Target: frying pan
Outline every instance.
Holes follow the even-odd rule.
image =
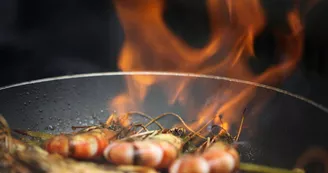
[[[247,87],[255,84],[250,82],[214,76],[179,73],[155,72],[117,72],[113,73],[103,73],[85,74],[50,78],[17,84],[0,88],[0,112],[7,120],[11,128],[27,129],[43,131],[54,133],[71,130],[72,125],[89,125],[96,124],[100,121],[105,121],[111,111],[108,106],[108,102],[116,96],[126,90],[125,77],[134,75],[138,75],[169,78],[168,83],[189,79],[193,81],[188,87],[191,91],[192,99],[197,104],[202,105],[211,97],[213,89],[217,88],[226,89]],[[258,111],[252,115],[256,104],[249,104],[245,106],[247,112],[246,120],[247,128],[243,131],[240,140],[244,149],[242,160],[262,164],[286,168],[293,168],[299,156],[308,149],[314,146],[328,147],[326,124],[328,121],[327,108],[306,99],[275,88],[262,85],[256,87],[256,96],[271,95]],[[179,114],[185,119],[190,121],[191,114],[188,107],[177,104],[168,104],[167,98],[163,88],[160,83],[152,87],[143,103],[142,111],[152,116],[156,116],[165,112],[174,112]],[[164,126],[169,127],[176,123],[176,119],[172,117],[160,121]]]

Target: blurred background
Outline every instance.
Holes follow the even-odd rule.
[[[99,0],[95,1],[85,0],[59,0],[55,1],[33,0],[0,0],[0,86],[26,81],[49,77],[73,74],[114,71],[118,70],[116,61],[123,41],[124,35],[111,0]],[[306,36],[302,61],[292,77],[283,84],[283,88],[313,99],[324,104],[328,99],[321,99],[321,95],[327,95],[328,59],[327,61],[328,51],[326,47],[328,39],[328,26],[326,21],[328,6],[328,1],[322,0],[304,16]],[[201,47],[207,42],[209,28],[207,14],[204,1],[198,0],[166,0],[167,8],[164,16],[169,27],[177,34],[194,47]],[[268,19],[268,25],[264,32],[256,39],[255,50],[260,63],[263,68],[274,62],[273,56],[274,44],[272,30],[284,28],[287,11],[291,8],[292,1],[280,0],[262,0],[262,4],[265,8]],[[310,1],[302,1],[302,8],[306,9]]]

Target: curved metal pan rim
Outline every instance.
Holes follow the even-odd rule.
[[[123,76],[130,75],[141,75],[170,76],[189,77],[200,78],[216,80],[221,80],[251,85],[262,88],[278,92],[295,98],[306,102],[314,106],[328,114],[328,108],[305,97],[274,87],[254,82],[239,79],[219,76],[209,75],[200,74],[188,73],[164,72],[146,71],[132,71],[130,72],[111,72],[95,73],[81,74],[62,76],[42,79],[19,83],[7,86],[1,87],[0,86],[0,91],[3,90],[16,87],[32,84],[42,83],[44,82],[60,80],[91,77],[106,76],[114,76],[119,75]]]

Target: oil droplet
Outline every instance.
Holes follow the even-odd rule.
[[[50,116],[49,119],[50,120],[52,120],[54,118]]]
[[[48,125],[46,129],[47,130],[54,130],[56,128],[54,126],[50,125]]]

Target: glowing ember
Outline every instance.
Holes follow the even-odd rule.
[[[165,0],[150,1],[146,0],[114,0],[119,18],[125,33],[125,41],[119,59],[119,68],[123,71],[157,71],[186,72],[217,75],[241,79],[271,85],[281,81],[292,71],[300,60],[303,41],[303,32],[297,7],[291,10],[286,17],[292,31],[289,35],[277,33],[276,37],[280,53],[278,58],[280,63],[269,68],[261,74],[254,74],[248,64],[249,57],[254,57],[253,43],[254,37],[262,30],[266,22],[264,13],[259,0],[207,0],[207,7],[210,20],[211,34],[208,43],[201,49],[193,48],[177,36],[167,27],[163,18],[163,13],[165,6]],[[111,108],[120,112],[127,112],[126,107],[136,110],[140,108],[149,88],[156,83],[160,83],[166,87],[170,105],[176,102],[183,104],[189,104],[186,98],[192,97],[187,88],[190,78],[165,86],[166,77],[142,76],[127,76],[128,91],[113,99],[110,104]],[[227,129],[230,123],[239,122],[244,108],[254,95],[255,90],[254,86],[243,86],[239,92],[229,92],[228,88],[219,88],[215,91],[211,91],[216,99],[210,99],[198,113],[199,120],[190,126],[195,129],[214,118],[214,123],[221,125],[217,115],[224,114],[224,122],[222,126]],[[220,103],[225,92],[229,97]]]

